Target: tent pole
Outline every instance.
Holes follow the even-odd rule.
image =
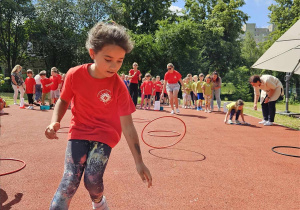
[[[288,111],[289,95],[289,83],[292,76],[298,66],[300,62],[300,58],[298,61],[298,62],[292,72],[290,73],[287,72],[286,75],[285,79],[286,83],[286,98],[285,96],[286,100],[286,111],[285,109],[284,113],[290,113],[290,111]]]
[[[286,98],[285,96],[286,102],[286,111],[285,109],[284,113],[289,113],[288,109],[289,97],[289,87],[290,77],[291,77],[290,73],[287,72],[286,75],[285,79],[286,83]]]

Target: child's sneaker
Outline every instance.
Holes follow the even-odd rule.
[[[28,106],[27,109],[30,110],[31,108],[31,106]]]
[[[0,109],[0,114],[4,114],[5,113],[3,109],[1,111]]]
[[[229,124],[233,124],[232,120],[228,120],[227,123]]]
[[[213,111],[209,110],[208,109],[208,113],[211,113]]]
[[[207,109],[206,109],[203,111],[207,113]]]
[[[174,114],[174,110],[172,110],[170,114]]]
[[[109,210],[106,200],[105,196],[104,195],[100,203],[98,203],[92,202],[92,205],[93,209],[98,210]]]
[[[197,111],[200,111],[200,109],[201,108],[197,107]]]
[[[203,111],[202,107],[198,108],[201,110],[199,111]]]
[[[239,122],[241,121],[236,120],[235,123],[238,125],[242,124]]]
[[[180,113],[180,111],[177,107],[176,112],[176,113]]]

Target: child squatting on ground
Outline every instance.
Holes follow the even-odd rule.
[[[134,159],[137,171],[143,181],[148,183],[148,187],[152,186],[152,178],[150,172],[143,161],[139,143],[139,139],[133,123],[131,114],[135,111],[135,106],[124,83],[117,73],[122,65],[126,53],[132,51],[133,45],[125,28],[112,21],[97,23],[89,32],[86,47],[90,56],[94,63],[85,64],[70,69],[66,75],[63,89],[54,109],[51,124],[46,128],[45,133],[46,137],[50,139],[58,139],[56,133],[60,127],[60,123],[71,101],[72,118],[68,138],[65,160],[65,169],[63,177],[51,203],[50,210],[59,209],[68,209],[70,203],[79,185],[81,178],[84,172],[84,184],[90,195],[93,209],[104,210],[108,209],[105,197],[103,194],[104,189],[103,180],[103,175],[112,149],[119,141],[123,132]]]
[[[241,124],[238,119],[240,114],[244,124],[249,124],[245,122],[243,112],[244,101],[240,99],[235,102],[233,102],[229,104],[226,106],[228,110],[225,116],[224,123],[233,124],[234,124],[232,120],[232,119],[235,114],[235,124]],[[228,116],[229,115],[230,115],[229,119],[227,122]]]

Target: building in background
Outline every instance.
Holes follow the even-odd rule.
[[[268,28],[256,28],[256,24],[254,23],[246,23],[248,24],[243,25],[242,29],[245,33],[241,35],[241,39],[243,39],[246,33],[246,32],[250,32],[253,36],[257,44],[261,42],[263,42],[267,40],[270,33],[274,31],[274,24],[269,25]]]

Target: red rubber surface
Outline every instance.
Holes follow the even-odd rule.
[[[153,179],[153,187],[149,189],[141,180],[135,169],[135,164],[126,141],[123,135],[120,142],[112,151],[104,176],[105,194],[110,210],[150,210],[159,209],[163,210],[236,209],[300,209],[299,189],[300,184],[299,173],[300,163],[299,158],[288,157],[274,153],[271,148],[278,145],[287,145],[299,147],[299,140],[300,132],[276,125],[267,127],[259,124],[260,119],[245,116],[245,120],[252,126],[224,125],[224,118],[225,114],[220,112],[206,113],[188,109],[180,109],[180,115],[174,115],[186,122],[187,132],[182,141],[169,149],[154,151],[156,155],[166,158],[180,160],[200,160],[202,156],[184,150],[192,151],[203,154],[206,158],[204,161],[192,162],[177,161],[162,159],[149,154],[149,147],[140,141],[141,149],[144,161],[152,173]],[[51,120],[52,110],[47,111],[19,109],[17,105],[3,110],[9,114],[0,116],[1,130],[1,158],[12,157],[26,161],[27,167],[16,173],[1,177],[0,194],[1,202],[0,209],[23,210],[38,210],[49,209],[49,205],[62,177],[63,172],[67,133],[58,134],[59,140],[48,140],[44,135],[44,130]],[[69,210],[81,210],[92,209],[89,195],[82,181],[72,201]],[[164,107],[165,111],[138,110],[134,113],[132,117],[154,119],[169,114],[170,108]],[[68,127],[71,117],[69,109],[61,123],[61,127]],[[144,127],[144,123],[134,123],[139,136]],[[20,193],[24,195],[19,200],[14,196]],[[152,129],[165,129],[161,126]],[[286,154],[290,151],[280,150]],[[300,155],[295,151],[294,155]]]

